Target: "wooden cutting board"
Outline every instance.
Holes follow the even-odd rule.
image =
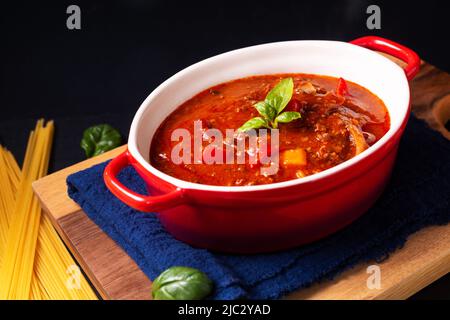
[[[111,239],[96,226],[76,204],[67,196],[65,180],[68,175],[109,159],[124,151],[127,146],[122,146],[110,152],[77,164],[52,174],[34,182],[33,188],[41,203],[44,210],[51,218],[56,229],[103,299],[151,299],[151,282],[128,255]],[[450,225],[426,228],[411,236],[404,247],[396,251],[386,260],[379,264],[381,275],[381,289],[368,289],[367,280],[373,274],[366,271],[370,264],[362,264],[340,275],[334,280],[317,284],[309,288],[300,290],[289,295],[287,299],[403,299],[412,295],[450,271]],[[423,63],[421,71],[412,84],[413,110],[417,116],[424,119],[434,128],[450,139],[450,134],[445,128],[444,124],[450,117],[450,75],[443,72],[428,64]]]

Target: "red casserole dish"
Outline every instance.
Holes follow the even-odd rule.
[[[382,192],[389,179],[396,156],[398,145],[410,112],[410,91],[408,81],[414,77],[419,70],[420,60],[416,53],[400,44],[378,37],[364,37],[348,43],[333,41],[292,41],[266,44],[236,50],[207,59],[184,69],[167,80],[152,92],[142,104],[134,118],[129,135],[128,150],[111,161],[105,169],[104,180],[109,190],[123,202],[138,210],[157,214],[166,229],[176,238],[194,246],[225,252],[240,253],[267,252],[289,248],[317,240],[339,230],[353,221],[370,208]],[[296,72],[343,77],[366,88],[383,100],[389,112],[391,124],[389,131],[371,147],[353,158],[332,168],[304,178],[265,185],[228,187],[206,185],[188,182],[172,177],[154,168],[149,162],[150,141],[163,120],[182,103],[204,89],[223,82],[252,75],[258,75]],[[131,164],[145,181],[151,195],[140,195],[122,185],[117,178],[118,172]],[[388,59],[368,49],[388,53],[404,61],[406,65],[404,70]]]

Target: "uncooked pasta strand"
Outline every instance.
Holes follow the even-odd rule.
[[[22,174],[17,195],[15,208],[12,215],[0,270],[0,284],[0,299],[27,299],[30,297],[34,260],[40,220],[41,212],[38,201],[34,196],[30,183],[44,175],[48,165],[49,151],[53,134],[53,123],[51,122],[44,126],[43,120],[39,120],[35,129],[30,136],[24,161]]]
[[[53,122],[48,122],[45,126],[43,120],[39,120],[34,131],[30,135],[22,170],[21,171],[12,154],[0,145],[0,187],[2,191],[0,197],[0,281],[8,286],[0,286],[0,298],[17,299],[33,299],[37,300],[50,299],[98,299],[84,276],[80,273],[76,282],[79,286],[72,287],[67,285],[69,279],[68,268],[76,265],[73,259],[56,232],[47,216],[42,213],[38,202],[31,190],[31,182],[43,176],[47,173],[53,130]],[[23,274],[27,274],[25,278],[20,281]],[[3,260],[8,262],[2,265]]]

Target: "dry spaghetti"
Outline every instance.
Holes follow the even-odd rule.
[[[44,124],[44,120],[39,120],[34,131],[30,134],[22,170],[20,170],[12,154],[4,148],[0,146],[0,187],[2,191],[0,195],[0,284],[0,299],[96,299],[97,297],[80,271],[46,216],[41,214],[41,209],[38,202],[31,189],[31,183],[46,174],[47,170],[54,128],[53,121]],[[79,272],[73,275],[67,273],[69,269]]]

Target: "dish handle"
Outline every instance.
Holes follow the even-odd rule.
[[[406,66],[404,69],[406,76],[408,80],[412,80],[419,71],[421,62],[419,56],[412,50],[402,45],[390,40],[383,38],[375,36],[367,36],[359,38],[349,42],[353,44],[370,49],[379,51],[393,56],[405,62]]]
[[[140,211],[147,212],[156,212],[176,206],[182,203],[183,194],[182,189],[177,188],[166,194],[155,196],[141,195],[131,190],[122,184],[117,177],[122,169],[131,164],[130,159],[131,155],[127,149],[126,151],[110,161],[106,167],[103,174],[104,181],[108,189],[120,200],[131,207]]]

